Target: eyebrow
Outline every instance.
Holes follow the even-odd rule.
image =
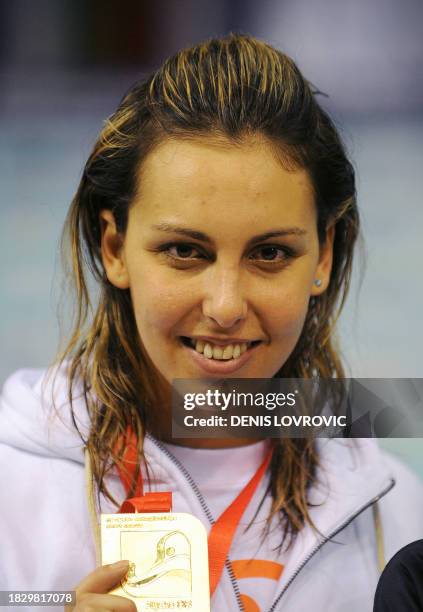
[[[206,234],[200,231],[186,227],[178,226],[166,223],[161,223],[150,227],[153,229],[168,233],[174,233],[186,236],[194,239],[212,244],[215,242]],[[280,228],[276,228],[264,233],[254,236],[248,241],[248,245],[250,245],[273,238],[277,237],[294,235],[295,236],[302,236],[307,234],[307,230],[294,226],[292,227]]]

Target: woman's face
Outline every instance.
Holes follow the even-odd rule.
[[[286,361],[299,339],[307,312],[310,297],[323,292],[328,284],[332,259],[333,230],[328,231],[326,243],[319,248],[316,212],[311,184],[306,170],[286,170],[275,157],[268,144],[257,138],[238,145],[204,139],[165,141],[144,160],[139,179],[139,192],[129,212],[128,226],[124,239],[118,235],[111,211],[102,211],[103,238],[102,245],[103,260],[109,280],[118,287],[130,289],[137,327],[143,346],[157,369],[170,384],[175,378],[265,378],[272,377]],[[322,285],[316,286],[315,279],[320,279]]]

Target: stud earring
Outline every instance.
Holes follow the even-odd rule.
[[[321,279],[316,279],[314,282],[314,284],[318,287],[319,287],[323,284],[322,283]]]

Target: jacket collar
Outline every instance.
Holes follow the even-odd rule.
[[[317,444],[320,460],[315,483],[310,492],[310,501],[312,505],[310,515],[316,529],[307,524],[295,540],[289,559],[289,565],[284,572],[282,584],[285,590],[309,559],[330,539],[338,533],[367,508],[383,496],[396,484],[385,462],[375,439],[338,439],[326,440],[320,439]]]

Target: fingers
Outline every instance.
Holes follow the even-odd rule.
[[[75,590],[81,594],[88,592],[93,593],[107,593],[120,582],[120,581],[127,573],[129,566],[129,561],[121,561],[113,564],[101,566],[97,568],[82,580]]]
[[[82,580],[76,588],[76,606],[69,606],[65,607],[65,612],[81,612],[96,611],[109,612],[113,611],[120,612],[136,612],[136,606],[132,601],[126,598],[108,594],[109,591],[118,585],[127,572],[129,567],[129,561],[121,561],[114,564],[102,566],[97,568]]]

